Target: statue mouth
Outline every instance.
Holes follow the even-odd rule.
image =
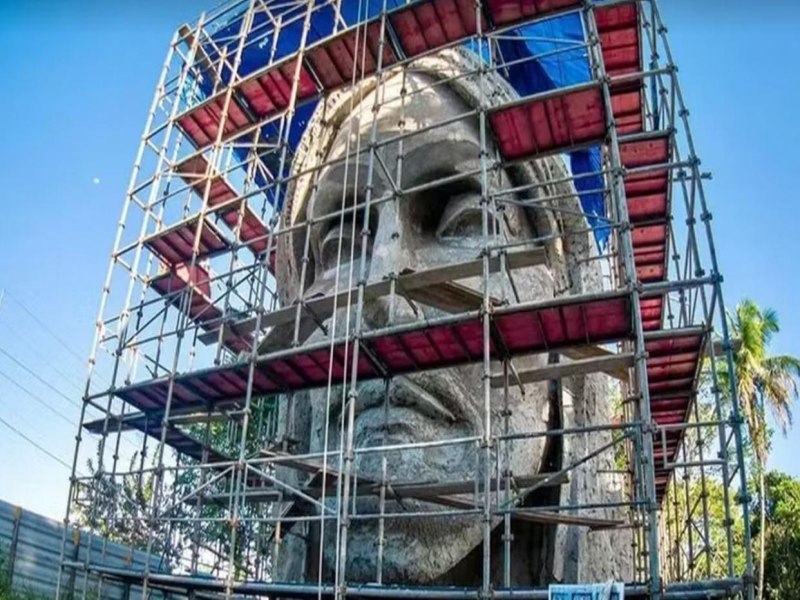
[[[460,370],[452,370],[396,378],[387,386],[383,382],[368,383],[359,387],[353,433],[356,452],[355,474],[365,485],[385,479],[390,482],[406,484],[423,479],[430,481],[447,481],[460,478],[475,469],[474,443],[455,442],[451,444],[441,442],[448,439],[462,439],[479,434],[476,412],[468,395],[468,377]],[[378,512],[377,497],[360,499],[359,510],[371,513]],[[331,420],[331,426],[336,428],[336,437],[340,435],[341,419]],[[453,382],[460,378],[459,385]]]
[[[398,376],[392,380],[388,387],[382,384],[360,386],[355,409],[355,442],[357,448],[364,448],[405,443],[422,442],[441,438],[442,428],[464,436],[468,430],[476,429],[461,391],[448,384],[451,380],[439,372],[417,377]],[[332,407],[331,424],[338,428],[341,424],[341,401]],[[438,433],[435,438],[425,434],[434,430]]]

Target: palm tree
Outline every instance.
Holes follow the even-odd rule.
[[[770,434],[766,419],[766,407],[768,407],[781,431],[785,436],[792,423],[792,403],[799,396],[797,379],[800,375],[800,358],[787,355],[770,356],[768,352],[774,335],[780,331],[777,313],[773,309],[761,307],[752,300],[746,299],[737,305],[734,315],[729,315],[731,333],[734,343],[733,353],[735,374],[738,382],[738,399],[747,425],[759,476],[760,535],[758,599],[763,598],[764,578],[766,506],[764,476],[770,448]]]

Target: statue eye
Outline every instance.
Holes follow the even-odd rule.
[[[452,196],[447,203],[440,218],[436,233],[437,239],[449,242],[473,242],[482,238],[483,234],[483,210],[480,202],[481,198],[480,192],[471,191]],[[489,235],[494,234],[495,226],[491,212],[488,216]]]
[[[339,264],[346,264],[360,256],[360,250],[361,228],[360,224],[361,218],[360,214],[355,216],[355,225],[353,214],[349,213],[340,219],[336,219],[331,223],[320,244],[320,260],[322,268],[326,271],[334,268]]]
[[[320,237],[319,247],[320,267],[324,273],[340,265],[344,265],[360,259],[361,253],[364,212],[360,206],[356,211],[352,211],[340,217],[335,218],[328,223],[328,228]],[[371,208],[368,226],[371,232],[375,232],[377,225],[377,211]],[[372,236],[370,236],[368,250],[371,250]]]

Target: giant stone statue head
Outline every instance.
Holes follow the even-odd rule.
[[[373,283],[408,272],[478,259],[484,243],[480,164],[481,134],[477,115],[454,120],[481,105],[489,107],[514,97],[510,87],[498,76],[462,76],[477,65],[471,54],[454,50],[416,61],[411,69],[387,73],[378,89],[370,80],[321,104],[307,130],[294,165],[295,173],[304,173],[289,190],[284,225],[294,227],[294,234],[279,239],[278,280],[283,303],[293,303],[300,292],[307,298],[353,287],[358,283],[363,228],[368,228],[366,280]],[[486,174],[490,193],[536,183],[553,183],[535,190],[504,196],[496,215],[487,222],[494,243],[519,243],[518,248],[543,247],[546,263],[491,275],[489,293],[495,300],[516,303],[599,289],[599,271],[588,259],[594,246],[561,158],[548,158],[509,169],[494,167]],[[484,433],[482,363],[462,367],[417,373],[391,380],[360,382],[357,394],[354,441],[358,448],[473,437]],[[381,578],[386,582],[459,584],[470,585],[480,581],[482,530],[479,517],[444,516],[385,519]],[[626,575],[629,548],[611,533],[590,533],[578,528],[514,521],[511,570],[514,584],[529,584]],[[493,434],[503,433],[508,408],[508,433],[541,432],[563,426],[608,422],[611,416],[607,380],[601,375],[556,382],[543,382],[493,391],[491,402]],[[383,476],[396,483],[473,481],[479,471],[481,454],[475,442],[359,455],[354,462],[358,477],[379,482]],[[341,386],[296,395],[283,417],[287,435],[299,452],[331,451],[329,466],[338,468],[345,394]],[[334,524],[321,529],[299,524],[287,538],[278,560],[279,579],[316,580],[320,564],[323,578],[332,580],[337,540]],[[549,437],[518,440],[508,444],[510,471],[518,478],[552,471],[607,439],[600,435],[596,440],[585,442]],[[400,294],[365,300],[362,327],[366,330],[430,319],[447,314],[443,309]],[[548,505],[620,499],[614,482],[580,469],[573,473],[569,484],[541,489],[518,503]],[[350,523],[346,569],[348,581],[377,581],[379,521],[355,519]],[[380,95],[375,139],[380,143],[406,132],[421,132],[377,147],[372,179],[372,200],[389,196],[395,183],[403,190],[422,188],[372,205],[365,224],[362,209],[329,219],[325,216],[366,200],[368,173],[369,148],[376,94]],[[324,321],[328,334],[342,335],[354,327],[356,297]],[[421,499],[407,499],[401,503],[389,498],[384,506],[387,513],[443,512],[448,507]],[[492,572],[499,581],[502,570],[500,518],[493,521]],[[361,495],[350,510],[360,515],[380,512],[377,495]],[[518,369],[545,365],[551,357],[539,355],[515,360]],[[458,281],[481,296],[481,278]],[[487,123],[489,165],[498,153]],[[449,177],[453,182],[425,188],[425,184]],[[304,281],[300,282],[304,255],[308,255]],[[319,329],[308,341],[325,338]],[[331,163],[313,174],[314,165]]]

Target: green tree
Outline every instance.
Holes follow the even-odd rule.
[[[776,470],[765,474],[765,502],[763,506],[766,517],[766,529],[758,529],[759,525],[754,523],[754,530],[765,542],[766,548],[764,570],[764,594],[771,600],[785,600],[797,598],[800,594],[800,481]],[[755,506],[754,510],[761,512],[762,506]]]
[[[733,573],[743,572],[745,567],[744,526],[740,504],[729,498],[730,522],[725,507],[725,492],[721,479],[707,474],[704,486],[698,477],[685,482],[675,483],[678,487],[670,492],[665,500],[664,511],[672,545],[669,549],[669,564],[672,570],[672,578],[678,580],[690,578],[699,579],[723,579],[729,577],[728,563],[730,557]],[[729,553],[728,535],[730,535],[730,549]]]
[[[155,512],[162,518],[150,519],[158,479],[155,475],[156,459],[155,452],[147,466],[138,453],[133,455],[127,470],[112,474],[100,463],[98,450],[98,461],[86,461],[90,478],[81,482],[73,501],[79,525],[90,528],[109,539],[127,544],[139,550],[145,550],[152,535],[152,553],[161,557],[169,569],[188,557],[198,548],[207,555],[214,555],[217,563],[233,557],[233,567],[237,573],[252,571],[256,563],[267,564],[269,549],[263,541],[268,538],[251,520],[270,516],[270,504],[244,502],[238,519],[234,523],[227,498],[234,484],[234,472],[213,481],[214,470],[201,470],[195,460],[174,453],[171,461],[165,453],[165,461],[181,466],[165,470]],[[219,419],[176,427],[183,433],[208,447],[229,462],[238,458],[242,440],[241,418]],[[274,441],[276,398],[254,399],[250,412],[250,421],[244,443],[245,455],[250,458]],[[252,485],[266,484],[261,477],[250,477]],[[212,481],[203,485],[203,476]],[[236,528],[236,537],[232,536],[232,526]],[[203,492],[194,493],[202,485]]]
[[[777,312],[768,308],[762,308],[752,300],[746,299],[736,306],[735,314],[729,316],[731,333],[734,343],[734,366],[738,387],[738,400],[747,425],[758,474],[758,504],[760,508],[760,531],[765,531],[766,512],[764,475],[770,448],[770,433],[766,418],[766,408],[769,408],[778,426],[784,434],[791,425],[792,405],[798,394],[797,379],[800,374],[800,358],[787,355],[772,356],[768,353],[774,336],[780,330]],[[758,597],[763,599],[765,550],[765,536],[761,535],[759,547],[759,574]],[[726,373],[720,373],[722,383],[727,383]]]

